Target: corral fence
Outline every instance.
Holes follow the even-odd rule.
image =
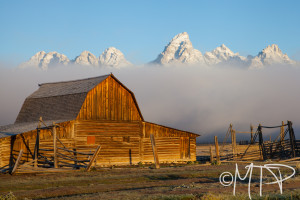
[[[213,162],[214,160],[221,161],[254,161],[271,159],[282,160],[291,159],[295,159],[300,158],[300,140],[296,140],[291,120],[286,123],[282,122],[282,124],[278,126],[263,126],[259,124],[255,133],[253,131],[253,127],[251,124],[250,132],[241,132],[234,130],[231,123],[229,127],[224,139],[223,143],[219,146],[217,136],[215,136],[215,155],[213,155],[212,146],[210,152],[210,161]],[[263,141],[263,129],[272,129],[274,128],[280,128],[280,133],[277,138],[273,141]],[[247,141],[241,141],[237,146],[236,137],[236,133],[247,133],[251,134],[250,140],[246,142]],[[231,136],[231,145],[227,143],[228,136]]]

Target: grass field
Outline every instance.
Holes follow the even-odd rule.
[[[248,186],[247,181],[238,181],[236,191],[236,197],[232,195],[233,190],[233,186],[225,187],[219,183],[219,177],[221,173],[227,171],[234,174],[235,170],[235,163],[223,163],[220,165],[216,165],[193,163],[183,165],[175,164],[164,165],[159,169],[153,169],[152,166],[136,166],[105,168],[97,168],[90,172],[86,172],[79,170],[60,173],[17,174],[13,176],[6,174],[0,175],[0,199],[5,199],[4,196],[13,199],[76,199],[165,199],[186,199],[248,199]],[[279,189],[278,184],[272,185],[263,185],[263,196],[259,198],[259,170],[254,170],[251,187],[252,199],[300,199],[300,174],[299,165],[295,162],[287,164],[298,169],[295,177],[283,182],[283,195],[279,195]],[[246,164],[238,163],[239,169],[242,176],[247,172],[244,168]],[[274,180],[270,174],[264,173],[263,180],[265,182]],[[282,174],[290,174],[290,171],[283,171]],[[265,162],[255,163],[262,166]]]

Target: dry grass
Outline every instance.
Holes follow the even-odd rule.
[[[87,172],[79,171],[51,174],[23,174],[14,176],[6,175],[0,175],[0,195],[4,195],[12,191],[13,195],[20,199],[28,198],[29,199],[127,199],[221,199],[232,199],[232,187],[223,187],[219,182],[219,176],[222,172],[227,171],[234,172],[235,164],[222,164],[217,166],[194,164],[189,165],[175,165],[162,167],[161,169],[150,169],[149,166],[130,168],[96,169],[96,171],[85,173]],[[283,184],[285,195],[299,192],[300,178],[296,177],[288,181]],[[267,185],[263,187],[264,198],[270,198],[265,195],[279,195],[273,192],[279,190],[277,185]],[[238,192],[237,199],[247,198],[247,184],[240,182],[238,186]],[[254,173],[254,178],[252,188],[254,194],[258,192],[257,182],[258,180],[258,173]],[[239,165],[242,173],[246,172],[242,169],[245,165]],[[222,192],[221,196],[217,191]]]

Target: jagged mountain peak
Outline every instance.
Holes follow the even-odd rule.
[[[41,52],[37,52],[34,56],[31,57],[29,61],[25,62],[20,65],[21,68],[31,67],[35,67],[40,68],[46,70],[49,66],[60,65],[65,65],[69,63],[70,61],[66,56],[55,51],[47,53],[44,51],[39,51]]]
[[[239,53],[235,53],[231,51],[228,47],[223,44],[221,45],[212,51],[210,52],[206,52],[204,56],[205,62],[209,65],[213,65],[221,63],[230,63],[241,64],[247,59],[244,57],[239,55]]]
[[[98,59],[95,55],[90,52],[85,50],[86,51],[83,51],[80,55],[75,58],[74,62],[75,64],[84,65],[90,65],[97,66],[98,64]]]
[[[213,52],[218,53],[222,53],[230,56],[237,55],[239,54],[237,53],[233,53],[228,47],[223,44],[222,45],[213,50]]]
[[[179,45],[183,42],[190,42],[189,36],[187,32],[184,32],[180,33],[173,37],[169,44],[177,44]]]
[[[184,32],[179,34],[178,34],[172,38],[172,39],[164,49],[164,51],[158,55],[157,59],[152,62],[152,63],[164,65],[184,63],[185,64],[193,64],[204,63],[204,61],[202,53],[198,50],[193,48],[193,46],[191,42],[187,33],[188,32]]]
[[[99,59],[99,64],[105,66],[117,67],[121,67],[131,65],[131,63],[130,62],[126,60],[124,55],[121,51],[114,47],[110,47],[106,49],[105,50],[100,56]]]
[[[259,51],[258,55],[249,60],[249,68],[252,69],[259,68],[263,68],[263,66],[269,66],[267,65],[277,64],[292,65],[296,63],[296,62],[290,59],[287,54],[283,54],[283,53],[277,44],[271,44],[273,45],[269,45],[260,52]]]
[[[270,51],[274,52],[278,52],[282,53],[281,49],[278,48],[280,47],[276,44],[271,44],[273,45],[269,45],[264,49],[262,50],[265,52],[272,52]]]

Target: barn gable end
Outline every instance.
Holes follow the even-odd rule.
[[[79,120],[106,120],[129,121],[140,121],[144,119],[141,113],[133,93],[128,89],[119,81],[112,75],[110,75],[104,80],[88,92],[76,119]]]

